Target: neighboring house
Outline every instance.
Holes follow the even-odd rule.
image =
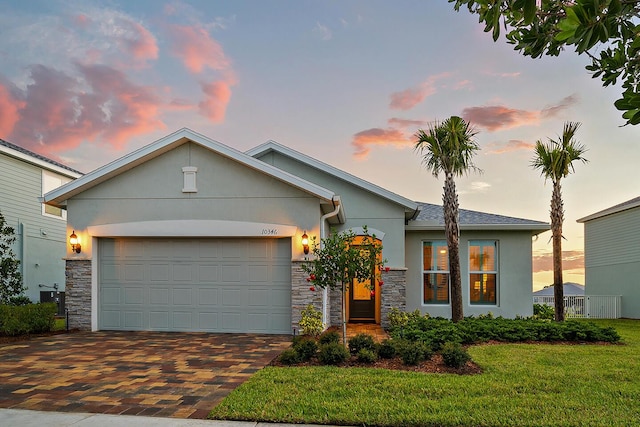
[[[39,200],[43,194],[81,176],[81,173],[62,164],[0,139],[0,209],[10,227],[14,228],[16,235],[16,242],[13,248],[15,254],[21,262],[20,269],[27,290],[25,294],[34,302],[54,300],[64,295],[65,275],[65,249],[67,237],[66,230],[66,211],[59,207],[41,204]]]
[[[337,324],[340,318],[340,292],[311,291],[301,266],[306,259],[301,242],[302,235],[327,236],[331,229],[361,232],[364,225],[381,241],[388,271],[381,271],[381,282],[356,283],[348,293],[348,320],[384,323],[391,308],[421,311],[436,316],[450,316],[448,270],[441,207],[410,200],[277,143],[269,142],[243,153],[184,128],[44,195],[46,204],[68,210],[67,236],[75,230],[83,249],[78,254],[67,245],[67,302],[72,327],[96,330],[144,330],[291,333],[300,319],[300,312],[309,302],[325,309],[325,322]],[[488,313],[508,317],[532,315],[532,236],[550,229],[547,223],[461,210],[460,251],[465,315]]]
[[[553,285],[549,285],[533,293],[533,302],[542,304],[549,302],[549,298],[554,298],[554,289]],[[563,296],[585,296],[585,286],[577,283],[569,282],[565,282],[563,285]]]
[[[585,258],[585,287],[587,295],[618,295],[622,297],[621,316],[627,318],[640,318],[640,287],[638,283],[640,271],[640,197],[638,197],[577,220],[584,224]]]

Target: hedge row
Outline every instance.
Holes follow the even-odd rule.
[[[390,331],[392,336],[413,341],[421,341],[427,343],[437,351],[446,342],[457,342],[463,344],[472,344],[490,341],[513,342],[536,342],[540,341],[549,342],[565,341],[574,342],[619,342],[621,338],[617,332],[612,327],[601,327],[587,321],[575,321],[553,322],[529,318],[511,319],[499,318],[493,318],[489,316],[475,317],[468,317],[459,322],[455,323],[448,319],[423,316],[410,315],[400,324],[394,325]]]
[[[0,335],[13,336],[48,332],[53,329],[58,306],[54,303],[41,303],[37,304],[31,304],[19,306],[4,305],[0,305]]]

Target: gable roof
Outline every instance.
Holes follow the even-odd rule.
[[[550,225],[545,222],[499,215],[464,209],[459,209],[459,225],[461,230],[481,230],[486,229],[497,230],[529,230],[543,232],[550,229]],[[420,211],[414,220],[408,223],[407,230],[442,230],[444,227],[444,221],[443,206],[427,203],[418,202]]]
[[[419,205],[415,202],[406,198],[332,166],[271,140],[245,152],[248,156],[258,157],[271,152],[276,152],[284,155],[306,164],[314,168],[334,176],[376,195],[391,201],[404,207],[406,212],[409,214],[408,219],[414,217]]]
[[[250,168],[266,174],[319,198],[327,205],[337,205],[340,201],[333,192],[267,164],[241,152],[186,128],[183,128],[99,168],[44,195],[43,202],[58,207],[64,207],[68,199],[109,179],[163,154],[185,143],[192,142],[209,149],[218,154],[228,158]]]
[[[582,223],[609,215],[621,212],[627,210],[635,208],[640,206],[640,196],[632,199],[603,210],[590,215],[584,217],[577,220],[577,222]]]
[[[2,139],[0,139],[0,152],[12,157],[57,173],[72,178],[77,178],[82,176],[82,172],[76,170],[70,167],[41,155],[9,142]]]
[[[577,283],[569,282],[565,282],[563,285],[563,295],[585,295],[585,286]],[[553,285],[549,285],[540,290],[533,292],[533,296],[554,296],[554,289]]]

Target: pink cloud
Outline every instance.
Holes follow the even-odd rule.
[[[153,88],[134,84],[121,72],[104,65],[83,66],[77,65],[81,78],[74,78],[60,71],[40,65],[31,66],[31,77],[32,81],[20,95],[22,103],[13,131],[9,136],[10,140],[31,150],[53,158],[59,158],[58,153],[75,148],[84,141],[99,139],[117,149],[122,148],[131,137],[164,128],[164,123],[158,118],[161,102]]]
[[[214,122],[217,123],[224,121],[226,110],[226,108],[231,96],[231,90],[229,84],[224,81],[215,81],[211,83],[201,83],[202,90],[205,96],[205,99],[199,103],[200,113]]]
[[[488,144],[488,153],[493,154],[500,154],[517,151],[524,150],[528,151],[532,150],[535,146],[535,144],[527,142],[520,140],[509,140],[506,144],[492,143]]]
[[[353,137],[352,144],[355,150],[354,157],[359,159],[363,159],[367,157],[371,149],[371,146],[393,146],[397,148],[402,148],[413,145],[413,142],[401,131],[397,129],[387,128],[389,129],[373,128],[356,133]]]
[[[462,117],[475,125],[486,129],[492,131],[524,125],[538,122],[539,118],[539,113],[534,111],[529,111],[513,109],[503,106],[488,106],[484,107],[473,107],[465,108],[462,113]]]
[[[158,57],[158,48],[156,40],[152,33],[146,28],[137,22],[129,21],[124,24],[128,24],[129,31],[127,37],[123,37],[120,42],[124,49],[132,55],[137,61],[145,61],[159,58]]]
[[[564,98],[556,104],[545,108],[541,110],[534,110],[530,111],[515,109],[500,105],[479,107],[469,107],[464,109],[461,116],[466,120],[489,131],[493,131],[539,123],[541,119],[557,117],[561,113],[577,103],[578,97],[573,95]]]
[[[389,126],[396,127],[404,129],[411,127],[417,127],[424,126],[427,122],[420,120],[413,120],[397,118],[392,118],[388,120]]]
[[[86,28],[90,25],[91,21],[91,19],[86,15],[81,13],[81,14],[76,15],[73,19],[73,21],[78,27],[82,28]]]
[[[169,35],[172,40],[172,50],[174,54],[182,60],[186,68],[191,72],[195,74],[199,74],[207,67],[214,70],[224,70],[229,68],[230,64],[226,57],[220,44],[210,36],[208,32],[203,28],[188,26],[171,25],[169,28]]]
[[[584,251],[562,251],[562,260],[563,270],[567,271],[584,269]],[[534,254],[533,259],[533,273],[548,271],[553,271],[553,256],[552,252],[545,252]]]
[[[437,92],[436,85],[435,85],[437,81],[450,75],[449,73],[442,73],[437,75],[431,76],[424,82],[418,86],[406,89],[402,91],[393,93],[390,96],[390,101],[389,108],[396,110],[401,110],[405,111],[414,107],[423,101],[427,97]]]
[[[19,110],[24,106],[23,102],[15,98],[11,92],[7,87],[0,83],[0,137],[10,135],[19,119]]]

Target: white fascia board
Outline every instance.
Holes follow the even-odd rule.
[[[330,203],[336,193],[274,167],[225,145],[186,128],[183,128],[95,170],[44,195],[44,202],[56,206],[60,206],[69,198],[96,185],[189,141],[199,144],[221,155],[236,161],[246,166],[264,173],[320,198],[326,203]]]
[[[276,151],[301,162],[346,181],[377,195],[392,201],[404,207],[409,211],[415,211],[418,207],[417,203],[397,194],[362,179],[332,166],[271,140],[245,152],[248,156],[257,157],[270,151]]]
[[[50,171],[51,171],[69,178],[75,179],[84,176],[80,173],[77,173],[70,170],[48,162],[38,158],[2,145],[0,145],[0,151],[6,154],[11,157],[18,159]]]
[[[149,221],[96,225],[87,227],[87,232],[93,237],[290,237],[296,235],[298,227],[294,225],[218,220],[157,220]]]
[[[583,223],[606,216],[625,211],[631,209],[635,208],[640,207],[640,199],[632,203],[617,205],[595,213],[576,220],[579,223]]]

